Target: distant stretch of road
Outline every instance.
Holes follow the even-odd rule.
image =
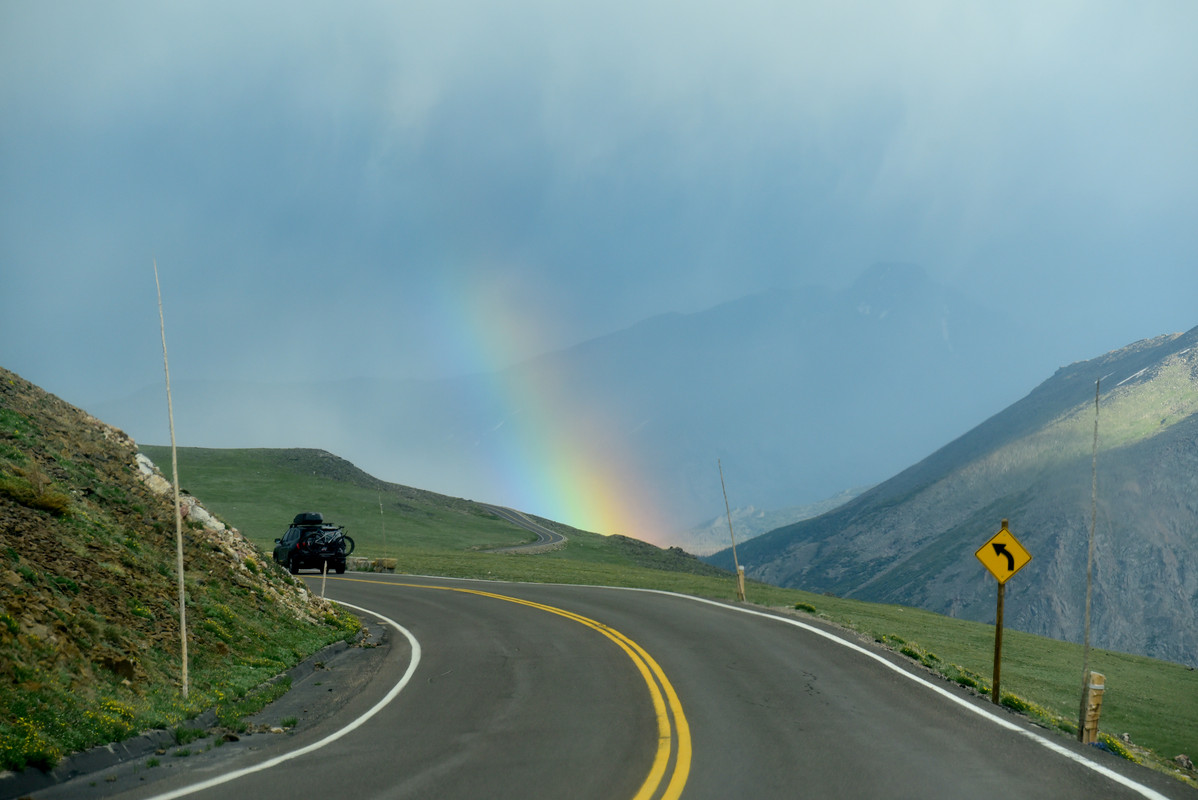
[[[891,654],[848,640],[809,622],[754,609],[647,591],[376,575],[328,578],[328,596],[397,621],[377,655],[377,674],[347,699],[339,715],[266,741],[262,754],[246,750],[224,760],[223,774],[239,777],[218,785],[223,773],[195,761],[197,775],[160,776],[164,769],[142,771],[153,783],[121,797],[250,797],[267,800],[330,796],[355,798],[659,798],[1066,798],[1193,798],[1193,790],[1166,777],[1037,727],[945,681],[929,678]],[[357,726],[324,746],[320,740],[351,721]],[[266,760],[279,752],[301,753],[283,764]],[[236,772],[255,762],[275,764],[259,771]],[[188,787],[201,777],[211,782],[199,792]],[[164,785],[190,794],[166,795]]]
[[[520,512],[509,508],[487,504],[480,504],[501,518],[536,534],[537,540],[531,543],[496,549],[491,552],[512,552],[547,549],[551,546],[566,543],[567,537],[542,525]]]

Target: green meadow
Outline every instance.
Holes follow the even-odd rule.
[[[733,601],[735,589],[732,575],[673,552],[618,537],[607,537],[554,524],[570,538],[566,548],[536,555],[487,553],[486,549],[531,541],[535,538],[469,501],[380,482],[343,461],[315,451],[277,450],[213,450],[182,447],[179,452],[181,484],[226,523],[238,528],[267,554],[297,511],[322,511],[326,520],[345,525],[358,546],[354,555],[395,559],[399,573],[530,582],[548,582],[652,588]],[[908,607],[873,604],[749,582],[748,602],[828,620],[904,655],[941,676],[989,696],[994,644],[994,626],[951,618]],[[1090,650],[1090,668],[1106,675],[1107,687],[1101,718],[1102,737],[1110,749],[1197,784],[1174,768],[1171,759],[1181,753],[1198,759],[1198,671],[1178,664],[1103,650]],[[1076,736],[1083,656],[1081,646],[1007,629],[1004,636],[1001,688],[1002,704],[1065,736]],[[169,477],[169,448],[141,447]],[[1119,738],[1128,733],[1133,746],[1124,749]]]

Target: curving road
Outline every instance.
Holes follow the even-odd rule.
[[[372,657],[369,679],[326,719],[299,724],[293,736],[270,737],[258,751],[246,749],[151,776],[152,782],[102,796],[170,798],[167,790],[214,780],[317,744],[373,709],[374,714],[318,750],[185,796],[287,798],[348,795],[357,800],[372,798],[657,798],[794,798],[1126,798],[1195,797],[1192,788],[1035,727],[943,681],[930,682],[898,660],[792,618],[664,593],[588,587],[456,581],[388,575],[328,579],[329,597],[382,613],[398,623]]]
[[[537,540],[526,544],[494,549],[490,552],[504,553],[523,552],[535,553],[548,551],[566,543],[567,537],[536,522],[523,513],[510,508],[486,504],[480,504],[501,518],[537,535]]]

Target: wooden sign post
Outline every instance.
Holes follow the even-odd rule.
[[[1005,583],[999,582],[997,589],[996,626],[992,676],[992,702],[1000,705],[1000,684],[1002,639],[1004,627],[1003,622]]]
[[[1006,581],[1030,561],[1031,556],[1008,530],[1008,519],[1003,519],[1000,530],[974,554],[998,582],[996,617],[995,644],[992,687],[992,701],[996,704],[1000,704],[1000,681],[1005,585]]]

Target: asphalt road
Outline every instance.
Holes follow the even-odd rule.
[[[549,546],[563,544],[568,540],[565,536],[536,522],[523,513],[510,508],[486,504],[481,504],[499,517],[533,533],[537,536],[537,540],[531,543],[502,548],[497,548],[492,552],[518,552],[522,551],[531,552],[541,551]]]
[[[205,781],[215,781],[316,745],[357,719],[357,727],[310,752],[187,795],[202,798],[253,797],[265,800],[328,796],[366,798],[647,797],[722,798],[1079,798],[1198,797],[1192,788],[1042,729],[885,654],[796,624],[796,620],[661,593],[585,587],[463,582],[389,575],[328,579],[328,597],[380,612],[406,629],[391,628],[351,677],[332,670],[327,716],[302,717],[293,734],[261,738],[258,748],[223,749],[114,782],[101,797],[155,797]],[[310,710],[324,688],[302,680],[289,701]],[[333,684],[352,680],[354,690],[333,692]],[[53,792],[35,797],[83,796]]]

